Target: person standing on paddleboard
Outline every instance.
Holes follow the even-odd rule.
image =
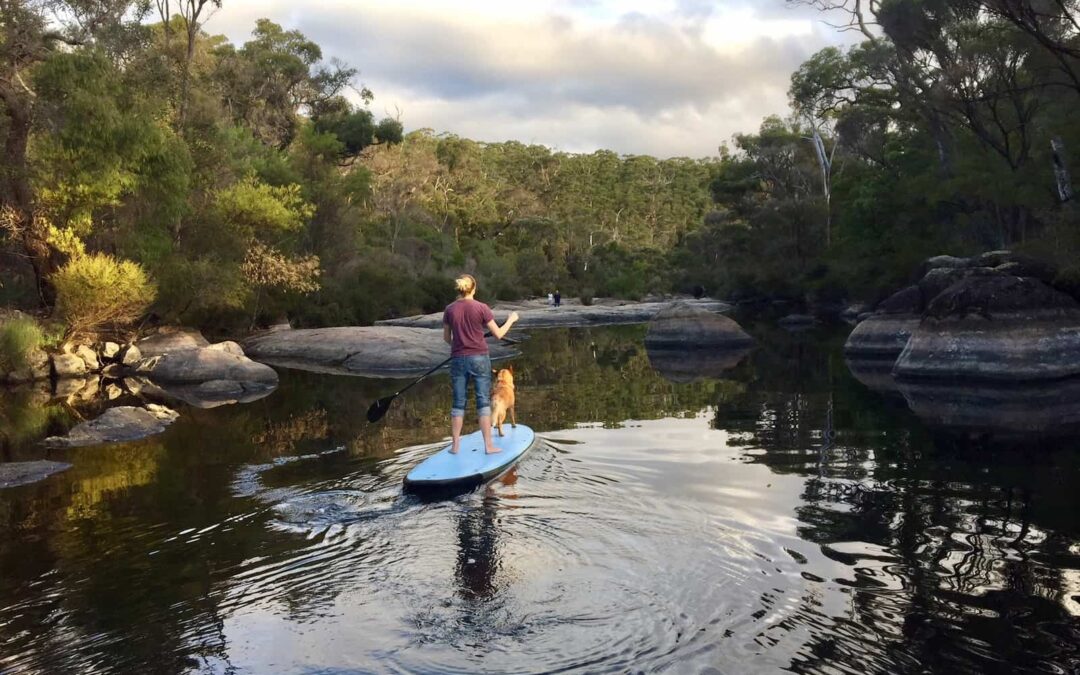
[[[451,414],[452,446],[450,452],[457,454],[464,420],[468,383],[472,380],[475,391],[477,414],[487,454],[499,453],[492,440],[491,419],[491,390],[492,370],[488,346],[484,338],[485,328],[497,339],[502,339],[519,318],[517,312],[512,312],[502,327],[498,326],[491,309],[485,304],[474,299],[477,287],[476,280],[470,275],[464,274],[454,279],[459,298],[444,309],[443,321],[444,325],[443,338],[451,347],[451,383],[453,399]]]

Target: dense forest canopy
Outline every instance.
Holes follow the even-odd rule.
[[[826,19],[865,38],[851,49],[825,48],[792,75],[790,115],[767,118],[755,132],[739,135],[714,158],[699,159],[566,153],[516,142],[484,143],[426,129],[405,132],[400,119],[376,120],[369,107],[376,94],[359,84],[355,66],[326,59],[319,46],[300,33],[262,18],[242,45],[213,34],[204,23],[218,0],[131,2],[120,0],[0,0],[1,304],[48,308],[80,331],[144,315],[220,330],[237,330],[285,316],[299,325],[368,323],[382,317],[438,309],[448,298],[448,277],[464,269],[478,275],[486,298],[518,298],[560,289],[564,295],[637,297],[704,286],[712,295],[766,295],[803,299],[873,300],[902,280],[927,255],[1012,247],[1050,258],[1079,280],[1080,235],[1068,196],[1068,154],[1080,145],[1080,3],[1008,0],[789,0],[818,7]]]

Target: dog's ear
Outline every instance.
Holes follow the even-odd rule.
[[[514,371],[512,364],[507,366],[507,369],[512,375]]]
[[[492,371],[493,374],[497,374],[498,372],[498,370],[493,368]]]

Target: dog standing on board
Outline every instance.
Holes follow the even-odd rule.
[[[509,411],[511,427],[516,429],[516,420],[514,408],[515,404],[515,389],[513,371],[512,366],[494,371],[496,375],[491,397],[492,423],[499,437],[504,436],[502,425]]]

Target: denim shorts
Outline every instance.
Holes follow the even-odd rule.
[[[476,396],[477,413],[479,417],[491,416],[491,400],[492,368],[489,354],[470,356],[457,356],[452,359],[450,369],[453,400],[451,412],[451,417],[463,417],[465,413],[468,383],[472,380]]]

